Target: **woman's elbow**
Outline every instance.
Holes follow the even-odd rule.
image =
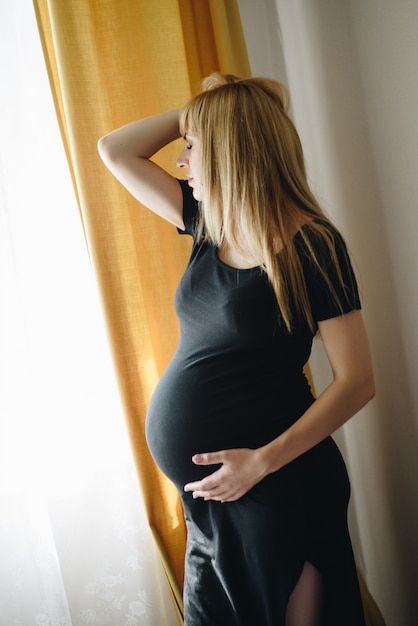
[[[376,391],[373,370],[368,368],[363,371],[360,367],[356,374],[350,376],[345,380],[344,384],[346,388],[346,395],[348,403],[351,407],[353,415],[359,411],[375,397]]]
[[[113,173],[116,178],[120,179],[121,175],[126,171],[128,159],[126,153],[121,148],[121,144],[116,140],[115,142],[115,137],[111,133],[102,137],[98,140],[97,147],[100,158],[111,173]]]
[[[362,406],[364,406],[374,398],[376,394],[376,389],[374,376],[372,371],[367,373],[362,380],[360,396],[362,401]]]
[[[370,401],[375,397],[376,393],[376,388],[375,384],[374,377],[372,376],[368,386],[368,401]]]
[[[112,159],[112,143],[109,139],[109,135],[105,135],[98,140],[97,145],[98,152],[102,160],[106,163],[110,162]]]

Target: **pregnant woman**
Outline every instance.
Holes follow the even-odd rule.
[[[152,398],[147,415],[147,443],[157,464],[179,489],[188,530],[184,588],[185,626],[365,626],[347,522],[350,487],[344,462],[330,435],[364,406],[374,395],[373,370],[354,273],[341,235],[320,208],[308,185],[299,137],[288,114],[284,86],[270,79],[247,79],[215,74],[204,81],[203,91],[179,111],[171,111],[134,122],[104,136],[99,143],[99,153],[109,169],[139,201],[194,239],[190,260],[176,293],[175,305],[181,328],[179,345]],[[334,376],[330,384],[316,400],[303,373],[315,335],[320,334]],[[150,160],[157,151],[181,135],[185,143],[177,164],[184,172],[186,180],[177,180]]]

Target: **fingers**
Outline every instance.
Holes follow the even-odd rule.
[[[254,473],[252,470],[252,461],[254,457],[254,451],[249,449],[231,449],[207,453],[200,453],[193,456],[192,461],[197,465],[207,466],[220,465],[217,469],[201,480],[188,483],[184,486],[184,492],[191,492],[194,499],[201,498],[205,500],[212,500],[222,502],[231,502],[237,500],[248,492],[254,484]]]
[[[193,463],[200,465],[212,465],[224,462],[225,455],[226,451],[221,451],[217,452],[205,453],[195,454],[192,458]]]
[[[206,499],[211,499],[214,497],[220,497],[225,490],[225,488],[220,490],[219,481],[219,469],[218,469],[201,480],[185,484],[184,491],[193,493],[193,498],[202,497]],[[219,452],[203,453],[194,455],[192,458],[193,463],[204,466],[209,465],[223,464],[225,453],[221,451]]]
[[[184,487],[184,492],[191,492],[194,499],[201,498],[205,500],[214,500],[222,502],[231,496],[231,489],[226,486],[223,486],[219,484],[215,475],[217,472],[207,477],[202,480],[186,484]]]
[[[203,497],[208,496],[219,495],[219,486],[217,482],[212,479],[212,475],[203,479],[204,480],[189,483],[184,486],[184,492],[193,492],[193,497]]]
[[[229,484],[229,481],[224,480],[218,484],[218,479],[215,475],[220,470],[202,480],[186,484],[184,487],[184,492],[191,492],[193,499],[203,498],[205,501],[212,500],[220,502],[231,502],[236,500],[245,494],[245,490],[239,488],[234,484]],[[219,477],[220,481],[223,477]]]
[[[206,501],[216,501],[221,503],[234,501],[240,498],[244,494],[237,492],[234,490],[221,491],[220,489],[209,490],[195,489],[189,489],[186,484],[185,491],[191,491],[193,499],[197,499],[200,498]]]
[[[185,485],[184,490],[187,491],[191,491],[208,489],[212,489],[217,487],[217,481],[213,477],[217,474],[217,470],[212,474],[199,481],[192,482]],[[216,453],[206,453],[204,454],[197,454],[192,457],[193,463],[201,465],[212,465],[216,463],[213,461],[209,461],[208,459],[213,456],[216,456]]]

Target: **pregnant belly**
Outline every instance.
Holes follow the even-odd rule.
[[[151,454],[160,468],[181,490],[186,482],[198,480],[211,473],[215,467],[200,467],[193,464],[191,459],[194,454],[238,447],[260,447],[280,434],[303,412],[302,407],[291,407],[288,381],[280,385],[277,376],[270,376],[271,380],[257,369],[251,373],[233,370],[232,375],[227,368],[218,366],[214,363],[203,363],[187,368],[181,360],[174,358],[165,372],[155,390],[149,406],[146,423],[146,437]],[[312,400],[311,394],[305,394],[304,409]],[[300,401],[303,394],[296,394]]]

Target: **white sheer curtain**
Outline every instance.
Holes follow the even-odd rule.
[[[104,626],[173,626],[177,623],[156,551],[145,518],[107,346],[98,299],[60,139],[36,27],[31,1],[2,0],[0,7],[0,239],[0,626],[82,626],[89,624]]]

